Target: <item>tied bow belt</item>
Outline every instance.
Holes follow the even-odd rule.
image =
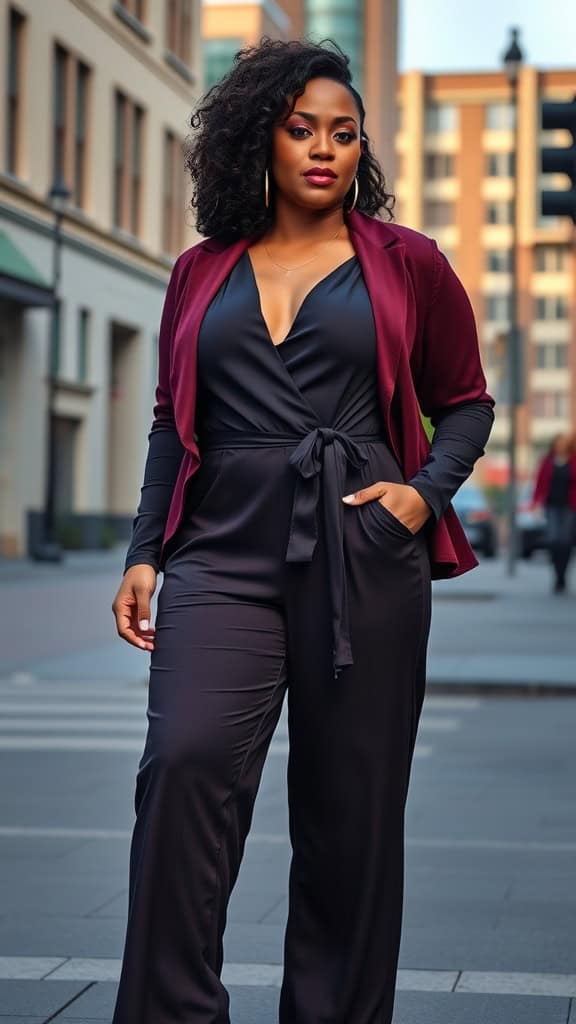
[[[359,442],[383,442],[384,438],[378,434],[350,435],[328,427],[317,427],[301,438],[289,434],[269,432],[211,431],[204,436],[200,444],[201,451],[217,448],[282,446],[297,445],[288,460],[298,474],[296,482],[291,515],[289,539],[286,552],[286,562],[311,563],[317,541],[317,509],[322,486],[322,491],[331,598],[333,635],[333,676],[337,678],[342,669],[353,664],[350,636],[347,587],[343,543],[343,522],[344,510],[342,499],[346,482],[346,462],[357,468],[367,461],[367,457],[360,449]]]

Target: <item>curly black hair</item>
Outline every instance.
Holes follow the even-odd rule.
[[[365,112],[361,96],[352,85],[349,58],[331,38],[318,43],[302,40],[281,41],[263,35],[256,45],[244,47],[236,52],[231,68],[202,98],[188,121],[192,131],[183,146],[186,167],[190,174],[193,186],[190,207],[194,212],[197,232],[205,236],[220,234],[236,237],[263,233],[272,223],[273,211],[265,206],[263,188],[264,172],[272,157],[272,126],[291,112],[287,97],[299,98],[311,77],[329,77],[345,85],[354,97],[360,116],[360,130],[364,141],[358,167],[359,194],[355,209],[376,216],[383,207],[391,220],[395,197],[387,192],[383,172],[370,147],[370,141],[364,128]]]

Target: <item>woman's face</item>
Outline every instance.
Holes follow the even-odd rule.
[[[352,187],[361,153],[360,130],[360,115],[353,97],[345,85],[328,78],[314,78],[307,83],[305,91],[296,101],[293,112],[281,123],[277,123],[273,129],[273,152],[271,172],[271,188],[295,205],[312,209],[324,209],[342,206],[345,196]],[[325,178],[306,176],[315,167],[331,173]]]

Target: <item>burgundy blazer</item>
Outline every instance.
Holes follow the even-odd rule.
[[[535,502],[545,504],[547,500],[551,483],[554,460],[553,453],[548,452],[541,460],[537,471],[532,500]],[[569,489],[568,493],[569,505],[572,509],[576,510],[576,454],[573,454],[570,460],[569,483]]]
[[[453,405],[468,401],[495,401],[488,392],[480,358],[477,331],[472,307],[463,285],[433,239],[422,233],[354,210],[344,215],[352,244],[357,254],[373,309],[377,349],[377,384],[381,408],[393,450],[408,482],[426,460],[431,447],[418,410],[431,417]],[[174,265],[166,292],[160,325],[158,381],[153,412],[154,422],[174,423],[185,450],[170,504],[160,554],[160,567],[164,564],[167,543],[175,533],[182,518],[186,485],[201,463],[194,426],[197,383],[197,350],[199,329],[207,307],[228,273],[256,236],[248,236],[231,241],[216,235],[202,240],[180,254]],[[454,577],[476,567],[478,562],[451,503],[428,533],[432,578]]]

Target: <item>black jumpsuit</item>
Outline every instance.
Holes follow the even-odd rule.
[[[377,480],[404,481],[388,442],[377,396],[375,333],[369,298],[355,254],[328,274],[306,296],[284,342],[275,347],[264,321],[250,257],[244,251],[210,303],[199,334],[196,424],[201,464],[189,484],[184,518],[170,545],[157,605],[155,649],[151,653],[147,739],[137,775],[126,942],[113,1024],[229,1024],[229,995],[220,980],[227,903],[239,869],[265,757],[288,688],[288,800],[292,852],[280,1024],[391,1024],[402,915],[404,811],[417,726],[423,698],[431,605],[431,576],[426,525],[414,534],[377,500],[351,507],[341,497]]]

